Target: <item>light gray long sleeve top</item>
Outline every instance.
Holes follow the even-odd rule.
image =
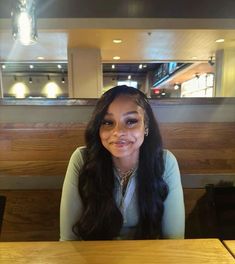
[[[168,150],[164,150],[165,171],[163,177],[168,186],[169,190],[168,196],[164,202],[164,211],[162,221],[162,232],[163,238],[184,238],[185,226],[185,214],[183,194],[179,169],[177,161],[174,155]],[[73,233],[72,229],[73,225],[77,222],[81,215],[83,210],[82,202],[78,190],[78,182],[79,172],[84,163],[82,154],[85,148],[86,147],[80,147],[75,150],[70,159],[63,185],[60,209],[60,241],[69,240],[78,240],[78,237]],[[122,213],[124,221],[120,234],[119,239],[132,239],[135,231],[135,228],[138,222],[137,196],[136,181],[136,173],[133,174],[129,180],[124,197],[123,197],[119,178],[114,169],[115,183],[114,197],[118,207]]]

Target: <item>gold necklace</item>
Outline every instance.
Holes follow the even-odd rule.
[[[121,169],[117,168],[116,169],[118,173],[120,179],[120,183],[122,188],[126,186],[128,182],[130,177],[134,172],[136,170],[136,166],[127,171],[123,172]]]

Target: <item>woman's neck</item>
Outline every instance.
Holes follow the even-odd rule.
[[[116,169],[121,172],[124,173],[133,169],[137,167],[138,165],[138,159],[134,159],[122,158],[113,157],[113,163]]]

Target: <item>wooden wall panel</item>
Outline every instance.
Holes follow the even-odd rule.
[[[46,124],[2,124],[0,128],[0,147],[0,174],[7,175],[44,175],[48,176],[61,175],[65,174],[69,159],[73,151],[79,146],[84,145],[84,134],[85,124],[79,124],[73,125],[71,124]]]
[[[192,173],[235,173],[235,123],[229,123],[221,122],[219,123],[176,123],[160,124],[164,145],[164,146],[172,151],[176,156],[180,166],[181,172],[185,174]]]
[[[74,150],[79,146],[84,145],[84,134],[85,124],[46,124],[2,124],[0,127],[0,174],[9,175],[64,175],[65,173],[69,158]],[[172,151],[176,155],[182,174],[191,173],[235,173],[235,123],[161,123],[160,128],[163,136],[164,146]]]
[[[4,219],[2,228],[2,232],[0,236],[0,241],[31,241],[54,240],[59,240],[59,208],[60,204],[61,190],[0,190],[0,194],[7,196],[7,201],[4,215]]]
[[[7,204],[4,217],[2,232],[0,236],[0,241],[55,241],[59,239],[59,208],[60,204],[61,190],[8,190],[0,191],[0,194],[7,196]],[[212,237],[216,237],[216,232],[213,224],[213,220],[208,207],[208,202],[205,196],[205,189],[184,189],[184,193],[186,217],[186,238]]]

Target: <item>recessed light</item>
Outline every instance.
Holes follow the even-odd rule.
[[[59,63],[57,66],[60,70],[62,67]]]
[[[193,56],[192,59],[195,60],[198,58],[195,56]]]
[[[119,60],[121,58],[118,56],[114,56],[113,59],[115,60]]]
[[[37,59],[39,60],[43,60],[46,59],[42,56],[38,56]]]
[[[32,69],[34,68],[34,65],[30,64],[32,65],[29,65],[29,68]]]
[[[214,42],[221,43],[225,41],[226,40],[222,39],[218,39]]]
[[[115,65],[114,64],[111,66],[113,70],[114,68],[115,70]]]
[[[2,67],[2,69],[5,69],[6,67],[7,66],[3,64]]]
[[[120,39],[113,39],[113,43],[117,44],[122,43],[122,40]]]
[[[143,65],[141,64],[139,64],[139,69],[142,69],[143,67]]]

